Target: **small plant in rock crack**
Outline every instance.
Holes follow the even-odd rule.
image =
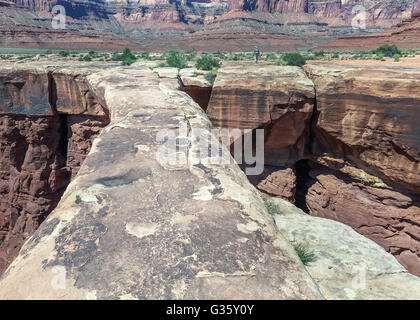
[[[316,257],[314,253],[310,250],[308,245],[300,242],[294,241],[292,243],[295,250],[303,264],[306,266],[310,263],[315,261],[316,259]]]
[[[217,75],[217,70],[213,70],[209,72],[204,75],[204,78],[213,86],[214,83]]]
[[[273,217],[278,214],[278,210],[277,205],[268,199],[264,199],[264,202],[268,212],[269,212],[269,214],[273,216]]]

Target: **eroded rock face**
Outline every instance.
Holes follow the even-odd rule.
[[[362,234],[374,240],[396,256],[399,261],[412,273],[420,274],[419,228],[420,216],[420,163],[420,136],[418,131],[420,94],[417,89],[420,84],[420,71],[415,68],[346,67],[319,64],[306,66],[305,69],[313,79],[317,90],[317,116],[313,129],[314,138],[311,149],[313,159],[325,167],[312,170],[308,172],[313,181],[309,183],[306,199],[309,211],[313,215],[330,218],[346,223]]]
[[[134,68],[120,68],[94,73],[87,78],[97,97],[102,96],[110,110],[111,122],[99,135],[77,176],[67,189],[59,205],[25,245],[20,254],[2,277],[0,287],[0,299],[54,299],[249,299],[323,299],[321,294],[290,245],[279,233],[262,200],[236,164],[224,165],[191,162],[172,164],[158,161],[157,154],[165,142],[156,138],[163,129],[179,129],[181,119],[187,122],[190,129],[209,133],[212,126],[202,109],[186,93],[181,91],[178,79],[160,78],[146,67],[138,66]],[[66,288],[57,290],[51,283],[56,266],[64,267],[66,275]],[[174,135],[187,139],[188,154],[196,152],[198,141],[192,136]]]
[[[315,94],[313,83],[306,76],[302,69],[295,67],[265,66],[235,63],[226,65],[219,69],[212,93],[207,113],[214,126],[219,128],[236,129],[265,129],[265,165],[286,166],[292,165],[306,154],[305,146],[308,142],[308,125],[312,116]]]
[[[0,161],[1,165],[0,178],[0,239],[4,241],[0,247],[0,275],[17,255],[24,242],[39,226],[46,217],[57,205],[65,189],[77,172],[89,151],[94,139],[108,122],[108,118],[103,109],[93,97],[87,87],[73,86],[78,76],[63,73],[57,78],[47,70],[41,69],[3,69],[0,73]],[[76,97],[87,97],[84,102]]]
[[[208,111],[209,116],[216,127],[247,129],[265,128],[265,166],[263,174],[256,176],[249,176],[249,180],[264,193],[294,202],[311,214],[343,222],[379,244],[394,255],[412,273],[419,274],[419,236],[420,208],[419,204],[420,172],[419,133],[417,128],[420,97],[418,92],[420,75],[418,68],[390,67],[357,67],[322,64],[312,64],[304,66],[308,77],[285,76],[290,69],[270,69],[273,73],[267,73],[266,66],[223,67],[218,74]],[[309,94],[308,87],[316,92],[316,111],[305,113],[305,109],[293,105],[315,104],[315,98]],[[285,114],[272,112],[273,106]],[[305,165],[305,159],[311,159],[311,163]]]
[[[418,129],[418,106],[420,102],[420,94],[417,89],[420,85],[420,72],[418,68],[402,67],[349,67],[334,65],[307,65],[305,69],[314,81],[317,92],[317,116],[314,128],[315,141],[312,146],[313,155],[321,157],[325,154],[334,154],[353,162],[359,167],[374,175],[393,183],[417,192],[420,192],[420,133]]]

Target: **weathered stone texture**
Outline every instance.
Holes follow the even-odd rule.
[[[138,66],[134,68],[121,68],[95,73],[87,78],[96,95],[104,98],[111,115],[111,124],[101,132],[76,177],[67,189],[59,205],[25,245],[20,254],[3,276],[0,285],[0,298],[87,299],[323,299],[318,289],[290,245],[281,235],[267,212],[263,202],[236,164],[222,165],[189,162],[177,165],[158,162],[155,154],[164,144],[156,140],[158,132],[164,129],[178,129],[181,120],[186,121],[191,130],[202,129],[204,133],[210,130],[211,124],[199,106],[180,89],[177,79],[159,78],[147,68]],[[63,266],[66,271],[66,290],[55,290],[51,284],[54,266]],[[194,154],[198,143],[195,137],[188,135],[188,154]]]

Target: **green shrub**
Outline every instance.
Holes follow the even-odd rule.
[[[205,55],[203,56],[197,60],[196,64],[196,68],[200,70],[211,70],[216,69],[220,67],[220,60],[211,56],[207,55]]]
[[[320,57],[324,57],[325,56],[325,52],[322,50],[318,51],[315,51],[314,53],[315,57],[320,58]]]
[[[59,54],[61,57],[68,57],[69,56],[69,52],[65,51],[60,51]]]
[[[194,49],[192,50],[186,51],[185,53],[185,57],[187,61],[191,61],[195,59],[197,55],[197,51]]]
[[[121,61],[128,60],[134,60],[134,62],[137,58],[131,51],[129,48],[125,48],[123,51],[122,56],[121,54],[120,59]]]
[[[397,55],[394,55],[394,60],[395,62],[399,62],[401,57],[399,54],[395,54]]]
[[[264,202],[268,212],[270,215],[274,216],[278,214],[278,210],[277,205],[270,200],[268,199],[264,199]]]
[[[179,69],[182,69],[187,67],[187,61],[185,57],[182,53],[178,51],[172,50],[173,51],[169,51],[166,61],[165,65],[169,67],[175,67]]]
[[[315,261],[316,260],[316,256],[315,255],[309,248],[307,244],[300,243],[295,241],[292,242],[292,243],[295,250],[303,264],[306,266],[311,262]]]
[[[204,75],[204,77],[212,86],[214,83],[217,75],[217,71],[215,70],[213,70],[209,72]]]
[[[394,45],[390,46],[389,45],[385,45],[381,46],[374,50],[376,55],[382,54],[385,57],[392,57],[397,54],[400,55],[402,54],[398,47]]]
[[[140,58],[146,60],[151,60],[151,57],[149,52],[147,51],[143,52],[142,51],[139,55]]]
[[[51,49],[49,49],[44,53],[47,55],[51,55],[53,53]]]
[[[134,59],[129,58],[131,57],[127,57],[121,61],[121,65],[124,66],[129,66],[137,61]]]
[[[277,55],[274,53],[272,52],[267,53],[263,54],[263,57],[261,57],[265,60],[275,60],[277,59]]]
[[[80,61],[84,61],[88,62],[92,61],[92,57],[90,55],[86,55],[80,59],[82,60]]]
[[[339,54],[336,52],[332,54],[331,58],[334,59],[339,59]]]
[[[292,53],[287,53],[283,54],[282,59],[285,63],[286,65],[291,66],[298,66],[300,67],[306,64],[306,60],[305,59],[300,53],[296,52],[290,52]]]

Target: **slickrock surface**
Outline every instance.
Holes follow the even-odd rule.
[[[349,227],[335,221],[310,216],[296,208],[290,208],[281,203],[282,199],[277,199],[277,204],[281,212],[275,218],[277,226],[288,240],[303,244],[315,255],[315,260],[305,267],[319,286],[321,291],[327,299],[342,299],[346,300],[361,299],[420,299],[420,278],[410,274],[397,261],[394,257],[372,241],[357,233]]]
[[[306,271],[290,244],[281,236],[258,194],[236,164],[224,165],[204,164],[162,165],[157,161],[156,153],[162,146],[162,142],[157,142],[157,133],[163,129],[178,129],[180,120],[187,121],[189,130],[202,129],[207,133],[211,125],[204,112],[188,95],[179,90],[178,79],[160,78],[146,67],[121,67],[92,74],[87,77],[88,84],[109,110],[112,121],[99,135],[77,176],[68,187],[59,205],[24,246],[20,254],[0,280],[0,299],[100,299],[104,298],[119,299],[317,299],[323,299],[316,285]],[[178,145],[188,145],[188,154],[193,155],[198,142],[192,137],[179,135]],[[65,290],[56,287],[57,266],[64,266],[66,275]]]
[[[70,70],[49,68],[45,69],[32,66],[25,69],[10,66],[3,66],[0,72],[0,216],[0,238],[4,241],[0,248],[0,275],[16,256],[24,242],[56,206],[69,182],[75,176],[89,151],[93,140],[102,128],[108,124],[108,116],[79,74]]]

